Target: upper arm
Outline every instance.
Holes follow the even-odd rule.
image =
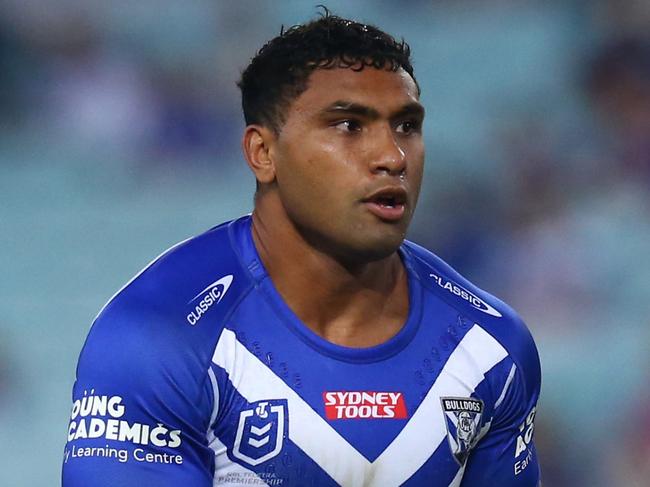
[[[532,336],[521,320],[515,316],[510,334],[504,342],[509,353],[510,369],[509,378],[504,380],[503,377],[490,387],[493,391],[494,399],[491,423],[487,433],[474,448],[468,459],[463,478],[463,486],[488,487],[498,485],[502,487],[538,487],[541,476],[533,437],[534,423],[541,386],[541,367],[538,352]]]
[[[159,316],[116,303],[103,313],[94,324],[80,357],[72,396],[73,403],[63,461],[62,483],[64,487],[89,486],[174,486],[181,485],[204,486],[212,485],[213,455],[207,444],[206,435],[211,408],[211,386],[206,370],[202,375],[186,348],[179,349],[172,325]]]
[[[539,386],[530,389],[526,387],[526,380],[521,376],[525,374],[517,367],[513,382],[507,390],[503,401],[495,411],[494,419],[489,431],[474,448],[468,459],[462,485],[476,487],[489,487],[497,485],[503,487],[537,487],[540,481],[540,473],[538,460],[533,438],[537,399],[539,395]]]

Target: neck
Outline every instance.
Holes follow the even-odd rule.
[[[381,343],[395,334],[402,326],[408,313],[408,294],[406,273],[397,252],[381,260],[369,262],[345,262],[309,244],[281,208],[281,203],[265,196],[266,202],[257,201],[252,220],[253,238],[260,257],[276,288],[287,304],[305,325],[324,338],[339,344],[349,346],[371,346]]]

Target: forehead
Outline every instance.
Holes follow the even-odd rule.
[[[382,113],[397,110],[405,105],[419,100],[418,89],[412,77],[401,68],[396,71],[366,67],[359,71],[348,68],[317,69],[310,75],[307,89],[294,101],[289,112],[296,110],[304,114],[315,112],[337,100],[344,100],[369,106]]]

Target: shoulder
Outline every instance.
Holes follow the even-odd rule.
[[[407,255],[411,270],[416,276],[424,289],[430,294],[452,306],[460,315],[480,326],[500,344],[517,367],[525,376],[526,381],[532,387],[538,387],[541,379],[541,370],[537,348],[531,332],[517,313],[507,304],[472,283],[440,258],[428,250],[410,241],[406,241],[402,248]]]
[[[112,485],[130,485],[138,478],[146,485],[194,485],[198,482],[211,482],[214,454],[208,447],[206,433],[217,409],[218,391],[210,375],[210,364],[216,343],[229,314],[251,287],[247,272],[241,266],[232,232],[238,222],[230,222],[176,245],[157,258],[125,285],[104,307],[94,321],[79,358],[72,396],[73,403],[68,430],[68,452],[103,450],[116,441],[126,457],[138,460],[122,465],[90,453],[65,457],[64,478],[76,483],[99,472],[112,479]],[[182,468],[163,471],[139,460],[166,454],[183,464]]]
[[[164,373],[181,373],[196,374],[197,370],[207,369],[214,346],[228,314],[250,287],[250,279],[240,263],[230,235],[231,227],[237,222],[228,222],[174,246],[155,259],[116,293],[102,309],[94,321],[79,359],[77,374],[79,379],[89,370],[95,377],[112,374],[111,380],[115,380],[116,375],[125,374],[127,381],[135,380],[131,367],[137,366],[141,380],[149,373],[157,377]]]

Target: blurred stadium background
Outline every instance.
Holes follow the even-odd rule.
[[[545,373],[536,435],[546,487],[628,487],[650,485],[650,11],[650,3],[639,0],[490,0],[322,1],[336,13],[373,23],[410,42],[428,116],[425,131],[428,147],[426,180],[411,238],[431,248],[485,288],[515,306],[536,336]],[[58,485],[76,360],[91,321],[104,302],[137,271],[168,246],[251,209],[254,185],[238,149],[243,125],[235,79],[258,47],[285,27],[315,16],[316,6],[307,1],[125,0],[3,0],[0,4],[0,483],[4,486]]]

